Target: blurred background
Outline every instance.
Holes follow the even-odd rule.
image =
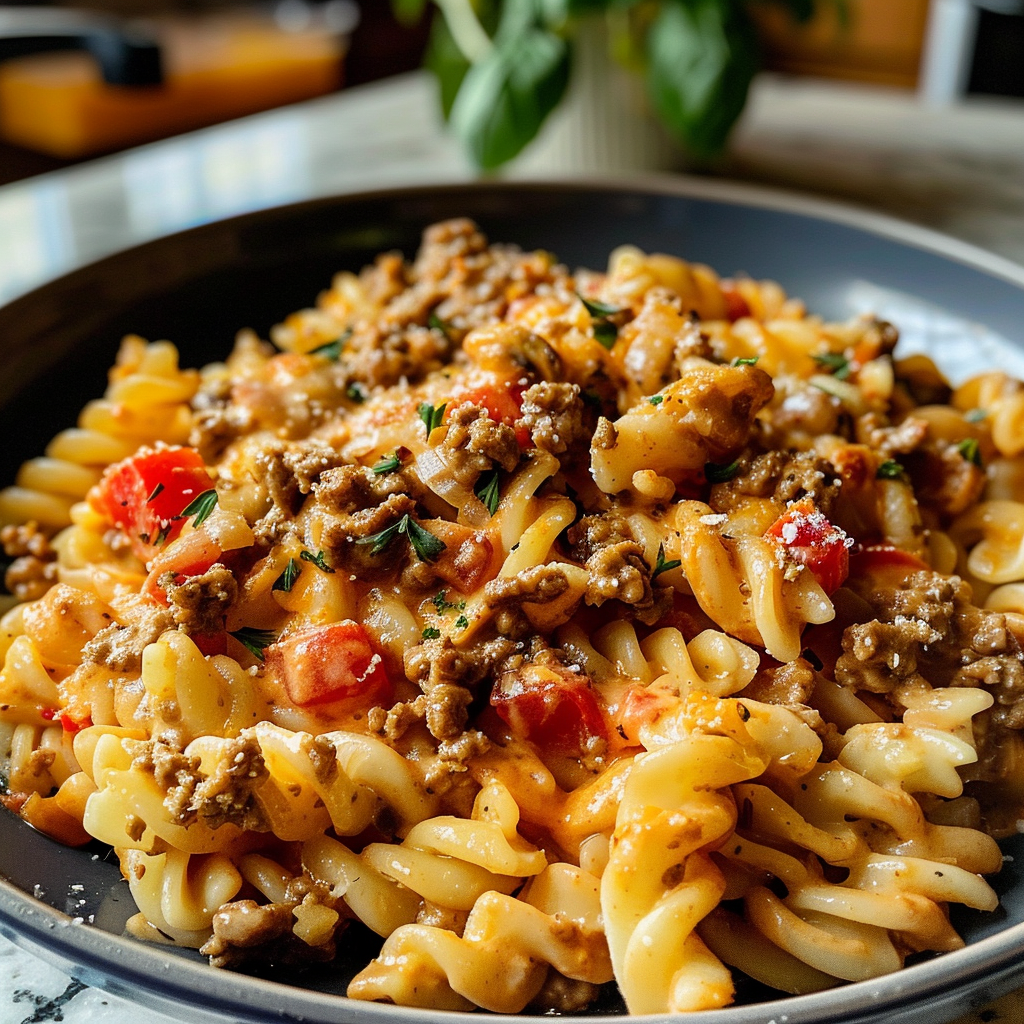
[[[244,5],[223,0],[78,0],[72,5],[14,5],[0,8],[0,33],[14,38],[0,39],[0,101],[0,185],[184,131],[412,71],[423,63],[434,9],[387,0],[290,0]],[[807,6],[814,16],[800,24],[783,5],[748,3],[757,28],[763,68],[770,73],[813,80],[861,83],[902,93],[925,105],[955,104],[975,96],[1002,97],[1010,104],[1024,97],[1024,0],[838,0]],[[165,83],[158,90],[106,84],[90,54],[61,49],[43,54],[27,55],[62,17],[78,18],[83,11],[99,12],[160,43]],[[46,41],[51,48],[70,44],[55,34]],[[43,27],[30,21],[42,14]]]

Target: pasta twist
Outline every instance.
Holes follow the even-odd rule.
[[[612,972],[602,930],[597,878],[573,865],[555,862],[534,877],[518,899],[493,890],[483,892],[473,903],[462,934],[439,927],[414,924],[401,926],[386,940],[378,958],[352,979],[347,992],[350,998],[391,1001],[400,1005],[465,1010],[478,1006],[497,1012],[514,1013],[523,1009],[542,987],[551,968],[565,977],[595,984],[611,980]]]
[[[90,403],[82,410],[77,427],[60,432],[47,447],[45,455],[23,463],[14,486],[0,490],[0,523],[22,523],[32,521],[49,530],[57,530],[72,524],[71,509],[99,480],[105,467],[131,455],[142,445],[183,443],[187,439],[192,420],[189,403],[199,384],[199,372],[179,369],[176,347],[167,342],[148,343],[136,336],[127,336],[122,343],[104,398]]]

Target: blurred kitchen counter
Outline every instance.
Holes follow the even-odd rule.
[[[0,187],[0,302],[81,264],[160,235],[233,214],[339,192],[470,179],[475,173],[458,146],[441,127],[431,79],[423,72],[414,72]],[[951,107],[927,108],[905,91],[763,75],[756,83],[721,176],[833,197],[928,225],[1024,264],[1024,102],[974,98]]]

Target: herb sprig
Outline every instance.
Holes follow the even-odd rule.
[[[265,661],[264,649],[277,641],[278,637],[276,631],[251,627],[244,627],[238,630],[228,633],[252,654],[255,658],[261,662]]]
[[[680,567],[682,563],[680,559],[673,559],[669,560],[665,558],[664,545],[660,543],[659,547],[656,564],[651,575],[652,583],[660,574],[674,569]]]
[[[371,556],[380,553],[394,540],[403,533],[408,539],[416,554],[423,561],[434,562],[446,548],[445,543],[422,526],[408,514],[404,514],[400,520],[385,529],[371,535],[357,539],[355,544],[364,545],[369,544]]]

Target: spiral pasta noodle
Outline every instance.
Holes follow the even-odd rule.
[[[312,307],[288,315],[266,341],[243,329],[224,362],[182,370],[173,344],[125,338],[105,392],[0,494],[6,589],[0,626],[0,801],[29,824],[67,845],[109,845],[135,901],[131,935],[198,949],[217,968],[345,962],[349,997],[431,1009],[575,1013],[616,985],[630,1013],[698,1012],[733,1002],[741,973],[782,992],[803,993],[900,970],[906,959],[960,948],[949,905],[992,912],[1000,840],[1024,815],[1024,475],[1020,383],[993,371],[951,388],[928,356],[898,357],[896,327],[870,316],[828,323],[771,281],[721,277],[711,268],[624,245],[602,271],[566,269],[549,254],[490,244],[474,223],[457,219],[428,227],[415,259],[385,253],[360,272],[341,271]],[[381,945],[357,964],[367,934]]]

